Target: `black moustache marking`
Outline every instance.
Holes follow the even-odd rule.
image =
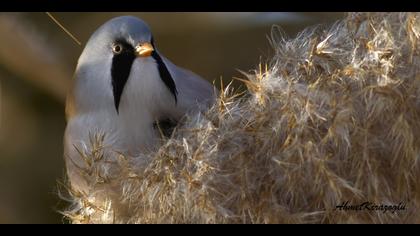
[[[178,94],[174,80],[162,59],[159,54],[155,51],[152,52],[152,57],[154,58],[158,65],[158,68],[160,77],[164,83],[173,95],[175,99],[175,103],[177,103],[177,94]],[[153,36],[151,39],[151,43],[153,47],[154,48],[155,48]]]
[[[177,91],[175,83],[172,77],[165,64],[159,55],[156,51],[153,51],[152,53],[152,57],[156,60],[158,67],[159,73],[162,80],[167,87],[173,95],[175,99],[175,103],[177,103]]]
[[[131,69],[133,63],[136,57],[134,52],[134,48],[126,42],[122,40],[117,40],[116,42],[122,45],[123,49],[121,53],[117,54],[114,54],[112,61],[111,71],[114,100],[114,103],[117,113],[119,113],[119,107],[120,101],[124,88],[129,76]]]
[[[111,71],[112,83],[114,99],[114,103],[117,113],[119,113],[119,106],[122,94],[126,83],[130,74],[132,65],[136,57],[135,50],[132,45],[123,40],[116,40],[116,44],[117,43],[121,44],[123,48],[122,52],[118,54],[114,54],[112,61]],[[173,95],[175,99],[175,103],[177,103],[177,94],[178,94],[174,80],[162,59],[156,51],[152,51],[152,56],[155,60],[157,64],[160,77],[164,83]],[[153,37],[150,42],[155,49]]]

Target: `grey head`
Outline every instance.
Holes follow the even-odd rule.
[[[81,80],[91,80],[89,81],[84,81],[84,87],[90,88],[91,91],[80,91],[79,96],[87,98],[84,100],[93,100],[85,97],[92,93],[93,86],[104,94],[95,94],[95,99],[108,98],[112,96],[116,112],[119,113],[119,103],[127,81],[129,77],[134,60],[138,58],[142,60],[152,60],[158,69],[160,77],[173,96],[176,103],[177,97],[177,92],[174,80],[158,52],[155,47],[152,34],[149,26],[139,18],[131,16],[122,16],[111,19],[98,28],[89,39],[79,59],[76,71],[76,79]]]

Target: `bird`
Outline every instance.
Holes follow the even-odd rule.
[[[87,42],[78,60],[71,87],[67,96],[66,105],[66,126],[64,136],[64,156],[68,178],[73,188],[79,191],[88,191],[86,182],[78,169],[83,168],[85,161],[81,156],[80,151],[87,150],[90,146],[89,141],[93,133],[104,134],[102,146],[115,153],[122,153],[134,158],[156,147],[161,137],[160,126],[169,132],[164,132],[167,136],[174,126],[187,114],[209,108],[215,101],[217,90],[212,84],[195,73],[174,64],[157,49],[150,27],[146,22],[134,16],[119,16],[109,20],[99,27],[91,36]]]

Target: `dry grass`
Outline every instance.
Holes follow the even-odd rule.
[[[267,69],[260,68],[247,76],[248,93],[242,97],[236,96],[228,86],[222,91],[218,102],[209,112],[186,118],[185,123],[177,129],[172,138],[165,140],[157,152],[134,158],[108,154],[101,152],[101,134],[93,137],[91,150],[80,152],[86,159],[85,175],[91,186],[91,193],[77,193],[70,189],[72,206],[63,213],[74,223],[416,223],[420,222],[420,74],[419,42],[420,34],[420,14],[402,13],[356,13],[330,27],[309,28],[291,40],[284,39],[273,29],[272,42],[276,54]],[[356,203],[369,201],[380,204],[406,203],[406,210],[393,213],[377,211],[337,211],[335,206],[345,201]]]

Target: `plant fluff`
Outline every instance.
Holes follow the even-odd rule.
[[[92,134],[91,145],[80,149],[80,154],[85,158],[87,168],[82,170],[91,188],[89,192],[77,192],[68,187],[66,199],[70,201],[70,206],[62,212],[72,223],[420,223],[420,43],[420,13],[352,13],[332,26],[311,27],[298,34],[295,39],[286,39],[273,27],[271,42],[276,54],[270,63],[246,75],[243,80],[249,90],[241,97],[228,86],[222,88],[217,102],[208,112],[187,116],[170,137],[162,140],[162,145],[156,150],[137,157],[129,157],[116,153],[104,153],[101,148],[101,140],[105,134]],[[345,210],[336,206],[345,204],[359,205],[365,202],[383,206],[377,209]],[[385,206],[403,204],[403,209],[393,210]]]

